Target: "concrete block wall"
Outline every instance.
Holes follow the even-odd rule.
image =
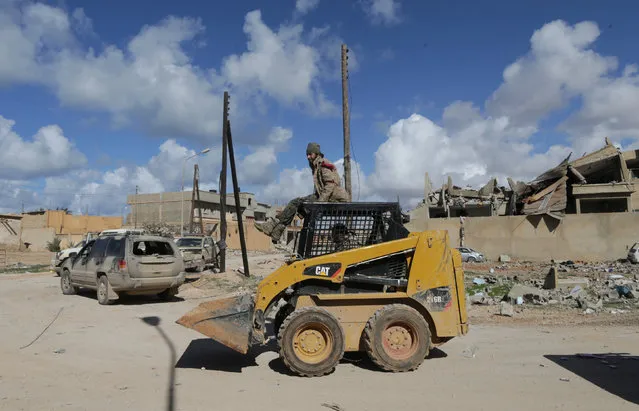
[[[31,244],[29,248],[34,251],[47,251],[47,243],[51,241],[55,238],[55,228],[27,228],[22,230],[22,242]]]
[[[516,259],[534,261],[543,261],[568,259],[590,261],[625,259],[629,247],[639,240],[639,214],[631,213],[599,213],[596,214],[567,215],[560,221],[547,216],[503,216],[466,218],[464,223],[465,235],[465,245],[482,252],[490,259],[496,260],[500,254],[507,254]],[[427,219],[416,217],[406,227],[412,231],[435,230],[443,229],[448,230],[452,246],[459,246],[460,230],[460,219]]]

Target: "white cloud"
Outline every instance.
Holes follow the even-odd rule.
[[[492,177],[497,177],[503,185],[507,176],[526,180],[555,165],[573,150],[576,156],[602,146],[604,136],[614,133],[614,138],[628,137],[639,138],[639,123],[631,108],[639,102],[639,85],[633,66],[626,67],[621,77],[613,77],[617,66],[617,59],[597,54],[592,47],[600,32],[595,23],[584,22],[571,26],[562,21],[554,21],[545,25],[532,35],[530,51],[505,69],[503,82],[487,101],[485,114],[471,102],[454,102],[445,109],[441,125],[417,114],[398,121],[389,128],[387,140],[379,147],[375,155],[375,169],[368,181],[370,189],[389,199],[398,194],[404,198],[418,198],[423,196],[423,174],[428,171],[436,187],[450,174],[455,184],[479,186]],[[575,98],[580,98],[584,105],[560,127],[568,132],[572,147],[556,143],[542,152],[534,147],[540,121],[568,104]]]
[[[295,9],[297,14],[302,15],[306,14],[316,8],[319,4],[319,0],[297,0],[295,5]]]
[[[320,54],[316,49],[302,42],[303,25],[281,26],[277,32],[272,31],[262,20],[260,10],[255,10],[246,14],[244,30],[249,40],[247,46],[248,50],[240,55],[231,55],[224,60],[221,71],[224,78],[232,85],[239,88],[249,95],[259,94],[263,93],[288,106],[299,105],[311,114],[334,114],[338,108],[333,104],[328,104],[319,86],[318,79],[320,72],[318,65]]]
[[[68,170],[85,166],[87,162],[86,157],[76,149],[73,143],[63,134],[63,130],[58,125],[51,125],[40,128],[31,141],[26,141],[13,131],[14,121],[5,118],[0,115],[0,174],[5,178],[28,179],[64,173]]]
[[[267,112],[265,96],[289,107],[300,108],[312,114],[337,114],[337,106],[322,93],[322,66],[328,57],[322,52],[323,42],[309,43],[301,25],[282,25],[274,32],[262,20],[260,10],[247,13],[244,29],[248,39],[246,52],[229,56],[222,61],[220,70],[195,65],[187,47],[202,47],[201,36],[205,29],[200,19],[169,17],[156,24],[144,26],[123,48],[107,44],[99,50],[83,47],[77,36],[92,32],[92,22],[82,9],[76,9],[69,15],[63,9],[39,3],[4,2],[0,7],[0,85],[23,83],[43,85],[53,90],[62,105],[79,109],[110,113],[115,127],[135,127],[161,137],[177,136],[194,139],[205,144],[221,133],[222,91],[227,88],[233,96],[231,106],[235,128],[253,120],[253,114]]]
[[[384,24],[390,26],[399,23],[401,20],[399,13],[400,13],[401,5],[399,0],[362,0],[362,6],[365,12],[373,24]]]
[[[278,169],[277,153],[283,151],[287,150],[289,141],[293,135],[292,130],[281,127],[274,127],[267,137],[265,144],[255,149],[241,160],[239,170],[239,177],[245,184],[254,185],[263,185],[273,181],[277,173]]]
[[[281,170],[277,180],[270,183],[263,187],[259,194],[260,201],[265,201],[274,204],[285,205],[287,201],[297,197],[301,197],[309,195],[313,193],[313,180],[310,168],[303,169],[289,168]]]

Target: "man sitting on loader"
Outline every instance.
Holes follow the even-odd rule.
[[[271,237],[273,243],[277,243],[282,235],[286,227],[290,224],[303,203],[316,202],[347,202],[350,200],[349,196],[342,186],[340,176],[335,165],[325,158],[323,153],[321,152],[319,144],[312,142],[307,145],[306,154],[313,175],[314,187],[314,193],[308,196],[296,198],[290,201],[281,213],[274,218],[262,223],[256,223],[255,226],[261,232]]]

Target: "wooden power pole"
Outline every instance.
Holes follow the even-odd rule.
[[[220,256],[219,263],[221,272],[225,272],[226,265],[225,264],[227,231],[226,212],[226,192],[227,170],[227,134],[228,122],[229,100],[229,94],[225,90],[224,94],[223,111],[223,124],[222,137],[223,141],[222,148],[222,164],[221,168],[219,189],[220,201],[220,242],[219,240]]]
[[[342,85],[343,115],[344,164],[344,168],[345,188],[350,200],[352,201],[351,170],[350,147],[350,118],[348,100],[348,49],[345,43],[341,45],[341,63]]]
[[[195,233],[195,210],[197,205],[199,217],[200,233],[204,235],[204,230],[203,211],[201,205],[200,193],[199,186],[199,169],[198,164],[194,164],[194,173],[192,189],[191,211],[189,227],[189,233]]]

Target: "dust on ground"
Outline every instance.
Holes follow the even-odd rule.
[[[311,411],[341,410],[346,411],[367,410],[470,409],[535,411],[540,409],[591,410],[635,410],[639,402],[636,382],[639,377],[639,333],[636,326],[574,326],[572,320],[567,320],[560,326],[542,327],[521,323],[521,319],[535,310],[548,310],[549,306],[525,307],[522,315],[498,318],[504,324],[479,324],[471,317],[470,334],[452,340],[434,350],[417,371],[397,374],[382,372],[363,354],[347,354],[331,375],[310,379],[290,375],[279,358],[276,346],[268,345],[242,355],[174,322],[200,303],[200,299],[164,302],[156,298],[133,298],[108,306],[98,305],[94,291],[66,297],[60,290],[60,279],[49,273],[0,275],[0,409],[15,410],[166,410],[169,388],[174,390],[176,410],[240,410],[287,411],[302,408]],[[148,326],[141,318],[156,317],[158,326]],[[590,317],[573,310],[576,318]]]

